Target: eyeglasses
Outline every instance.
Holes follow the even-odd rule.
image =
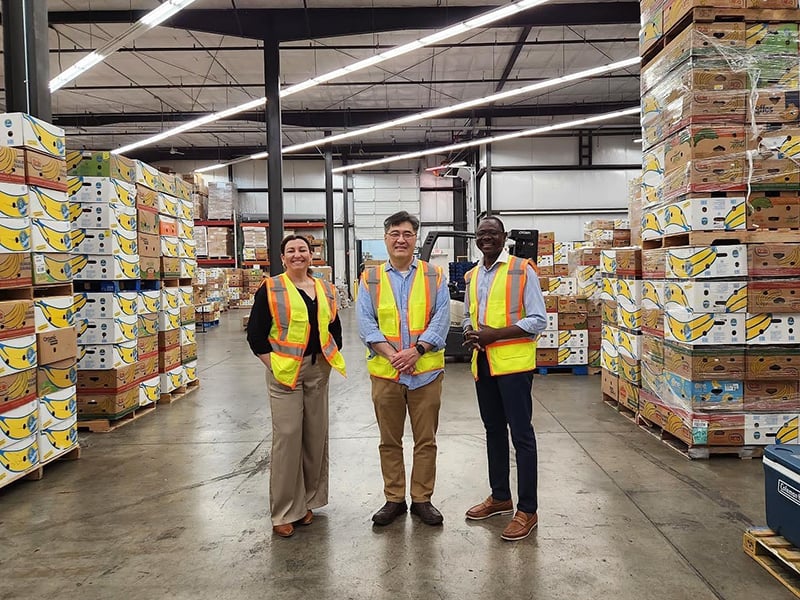
[[[402,232],[398,231],[387,232],[386,235],[387,237],[393,240],[398,240],[402,237],[405,240],[410,240],[416,237],[417,235],[416,233],[407,231]]]

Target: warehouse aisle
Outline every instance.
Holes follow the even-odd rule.
[[[22,482],[0,491],[0,538],[3,578],[0,599],[74,596],[83,600],[116,598],[235,599],[366,598],[583,598],[613,596],[620,599],[788,599],[793,597],[741,551],[741,533],[747,526],[764,522],[761,462],[734,459],[688,462],[601,404],[599,377],[537,376],[534,385],[540,457],[541,505],[539,531],[525,541],[510,544],[499,539],[505,517],[466,523],[463,511],[487,495],[482,429],[466,364],[448,367],[440,429],[438,485],[434,500],[446,518],[443,528],[430,528],[409,515],[384,529],[372,529],[369,517],[383,504],[374,417],[351,309],[343,312],[349,380],[332,377],[331,414],[331,504],[289,540],[273,537],[268,515],[269,421],[262,367],[250,354],[239,324],[244,311],[227,313],[220,327],[198,336],[201,386],[199,392],[112,434],[81,434],[82,460],[50,466],[41,482]]]

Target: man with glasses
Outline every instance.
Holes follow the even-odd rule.
[[[532,423],[532,404],[531,391],[536,358],[536,338],[546,327],[547,321],[545,305],[536,271],[528,260],[509,255],[504,248],[507,236],[502,221],[489,215],[480,221],[476,231],[476,244],[484,259],[466,275],[465,314],[463,325],[466,345],[473,347],[472,370],[475,379],[479,410],[485,428],[491,495],[483,502],[468,509],[466,519],[481,520],[496,515],[513,513],[509,478],[510,464],[508,434],[509,428],[516,455],[518,494],[517,511],[501,535],[503,540],[514,541],[526,538],[538,524],[537,475],[537,452],[535,435]]]
[[[450,299],[442,269],[413,257],[420,220],[402,210],[384,220],[385,240],[389,259],[384,265],[367,267],[362,275],[357,301],[357,317],[360,337],[367,347],[367,364],[371,379],[373,404],[380,433],[379,451],[386,503],[371,518],[376,525],[388,525],[409,509],[406,503],[406,482],[402,442],[407,412],[410,418],[414,442],[413,464],[410,483],[411,512],[428,525],[441,525],[443,516],[431,503],[435,480],[437,447],[436,440],[444,366],[444,349],[450,321]]]

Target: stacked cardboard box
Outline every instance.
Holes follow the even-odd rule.
[[[234,256],[233,239],[233,233],[231,228],[225,227],[206,227],[206,248],[207,256],[214,258],[229,258]]]
[[[614,220],[595,220],[586,223],[584,227],[584,240],[593,246],[601,248],[623,247],[631,245],[631,229],[629,219],[616,219]]]
[[[206,218],[206,208],[208,200],[208,196],[209,190],[208,185],[202,175],[197,173],[190,173],[181,175],[184,182],[186,182],[191,192],[190,200],[192,204],[192,218],[201,220]]]
[[[161,309],[159,315],[158,348],[158,370],[160,374],[162,393],[170,393],[184,385],[183,376],[181,341],[182,336],[181,307],[181,288],[177,285],[173,285],[171,281],[169,286],[161,287]]]
[[[266,227],[250,226],[242,225],[243,241],[243,257],[245,261],[268,261],[268,231]]]
[[[235,184],[228,182],[223,182],[217,181],[208,183],[208,199],[206,209],[207,218],[210,220],[228,220],[233,218],[233,209],[237,193]]]

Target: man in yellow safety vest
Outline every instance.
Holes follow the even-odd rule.
[[[444,366],[444,348],[450,322],[450,299],[442,269],[415,258],[414,249],[419,227],[419,219],[402,210],[384,221],[385,239],[389,259],[384,265],[367,267],[362,276],[356,303],[359,335],[367,347],[367,363],[372,385],[372,398],[380,434],[379,448],[386,504],[371,517],[376,525],[388,525],[409,509],[406,503],[406,483],[402,441],[407,412],[410,418],[414,442],[414,450],[410,489],[411,512],[428,525],[440,525],[444,518],[431,502],[435,482],[437,445],[436,440]]]
[[[509,480],[509,454],[508,433],[509,427],[516,454],[518,488],[518,500],[516,513],[500,537],[510,541],[526,538],[538,524],[537,473],[537,452],[535,435],[532,423],[532,402],[531,391],[536,359],[536,338],[546,327],[547,321],[545,305],[536,271],[531,262],[508,254],[504,247],[507,237],[502,220],[490,216],[481,220],[476,231],[477,245],[484,259],[466,275],[465,318],[463,324],[466,344],[473,348],[472,371],[475,378],[479,410],[485,427],[491,494],[485,501],[469,509],[466,514],[468,520],[481,520],[499,514],[511,514],[513,510]]]

